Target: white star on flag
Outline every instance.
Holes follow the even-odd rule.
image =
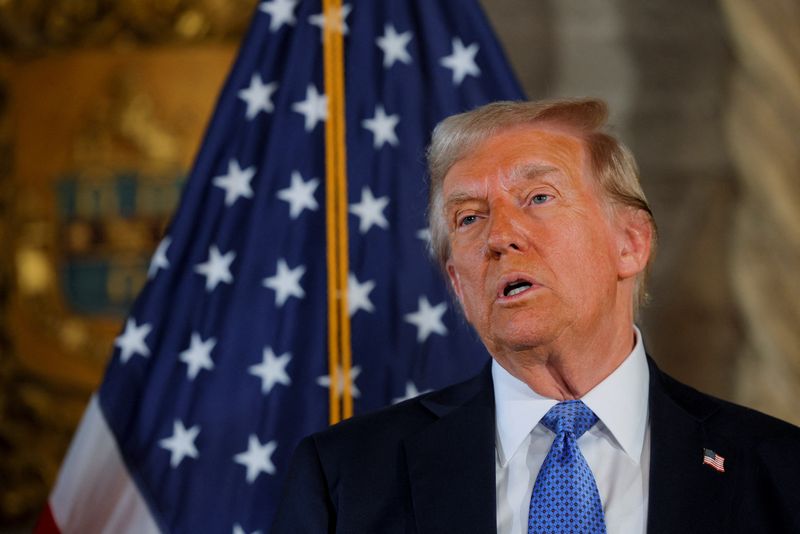
[[[309,16],[309,23],[320,28],[321,30],[325,27],[331,28],[334,32],[338,32],[347,35],[349,30],[346,19],[352,8],[351,6],[346,4],[341,7],[341,9],[334,8],[329,11]]]
[[[397,33],[393,25],[385,24],[384,35],[376,39],[377,46],[383,51],[384,55],[383,66],[388,69],[397,61],[407,64],[411,64],[412,60],[406,48],[412,37],[412,32],[408,31],[401,34]]]
[[[315,212],[319,206],[314,194],[319,185],[320,181],[316,178],[311,178],[308,182],[304,181],[301,174],[297,171],[293,171],[291,175],[291,184],[289,188],[282,189],[277,192],[277,197],[289,203],[290,207],[290,217],[296,220],[305,208]]]
[[[262,80],[260,74],[254,73],[251,78],[250,85],[246,88],[241,90],[236,94],[247,104],[246,115],[247,120],[251,120],[257,116],[260,111],[270,113],[275,109],[271,98],[273,93],[278,89],[278,82],[272,82],[265,85]]]
[[[153,255],[148,270],[148,279],[152,279],[157,273],[159,269],[165,269],[169,268],[170,264],[166,255],[172,240],[169,236],[165,236],[161,241]]]
[[[135,354],[139,354],[145,357],[149,357],[150,351],[144,340],[153,328],[148,322],[138,326],[134,318],[128,318],[126,322],[126,326],[123,334],[116,338],[114,345],[120,348],[120,361],[124,364]]]
[[[170,463],[171,467],[175,468],[180,464],[184,457],[198,458],[199,454],[194,442],[200,430],[199,424],[187,430],[184,425],[180,420],[176,419],[173,425],[173,432],[172,436],[160,440],[159,445],[163,448],[169,450],[171,454]]]
[[[348,282],[348,302],[349,314],[351,317],[359,310],[363,310],[370,312],[374,312],[374,306],[369,297],[369,293],[375,288],[375,282],[372,280],[368,280],[361,284],[353,273],[349,273]]]
[[[237,523],[233,527],[233,534],[247,534],[247,533],[241,525]],[[254,531],[250,534],[261,534],[261,533],[260,529],[259,531]]]
[[[451,55],[441,58],[440,64],[452,70],[453,76],[453,83],[459,85],[467,75],[479,76],[481,71],[475,62],[475,56],[479,49],[478,43],[473,43],[465,48],[460,38],[454,37],[452,41],[453,51]]]
[[[374,118],[362,120],[362,126],[374,134],[374,139],[373,146],[377,149],[381,148],[386,142],[395,147],[398,143],[398,139],[395,132],[395,128],[399,121],[399,115],[386,115],[384,107],[380,104],[376,106]]]
[[[430,229],[426,227],[421,229],[416,232],[415,236],[419,239],[423,241],[429,246],[431,242],[431,234]]]
[[[277,264],[277,273],[270,277],[264,278],[262,282],[262,286],[272,289],[276,292],[275,298],[276,306],[280,307],[292,296],[299,298],[303,298],[305,293],[299,282],[306,270],[305,266],[300,265],[293,269],[290,269],[284,258],[280,258]]]
[[[280,29],[282,25],[294,25],[296,21],[294,12],[299,0],[272,0],[262,2],[259,7],[259,10],[270,15],[270,31],[273,33]]]
[[[291,380],[286,371],[286,367],[291,359],[291,354],[287,352],[279,356],[275,355],[271,347],[264,347],[262,354],[263,359],[261,363],[249,367],[249,373],[261,379],[262,383],[261,392],[268,395],[275,384],[279,383],[287,386],[291,385]]]
[[[276,440],[270,441],[262,445],[255,434],[251,434],[249,438],[247,451],[234,455],[235,462],[245,466],[247,470],[246,478],[248,483],[254,482],[261,472],[271,474],[275,474],[275,467],[271,459],[271,457],[277,446]]]
[[[360,233],[364,234],[374,225],[386,229],[389,225],[388,221],[384,215],[382,210],[389,204],[389,197],[387,196],[376,198],[373,195],[369,187],[365,186],[362,190],[361,202],[350,205],[349,211],[360,218],[359,229]]]
[[[350,390],[353,398],[358,398],[360,395],[360,391],[355,383],[356,380],[361,371],[360,366],[353,366],[350,370],[348,378],[350,386]],[[337,366],[337,396],[341,397],[343,394],[345,382],[345,378],[340,366]],[[323,375],[325,376],[318,377],[316,383],[320,386],[330,388],[331,384],[331,380],[330,375]]]
[[[319,94],[315,86],[311,83],[307,88],[305,100],[296,102],[292,105],[292,110],[305,116],[305,131],[313,131],[318,122],[327,120],[327,96],[323,94]]]
[[[433,333],[439,334],[445,336],[448,331],[442,321],[442,317],[448,307],[445,301],[435,306],[431,306],[426,296],[419,296],[419,306],[418,311],[404,315],[404,320],[416,326],[417,328],[417,338],[418,342],[422,343]]]
[[[227,174],[220,176],[214,178],[212,183],[225,191],[225,202],[226,206],[231,206],[240,197],[253,198],[253,191],[250,183],[256,171],[255,167],[251,166],[243,170],[235,159],[230,159],[228,165],[228,169]]]
[[[183,362],[187,364],[187,376],[191,381],[195,378],[201,369],[211,370],[215,367],[211,358],[211,353],[216,344],[216,338],[210,338],[204,341],[198,332],[193,332],[191,335],[190,347],[179,354],[179,359]]]
[[[230,251],[222,255],[216,245],[211,245],[208,258],[206,262],[196,265],[194,271],[206,277],[205,287],[206,291],[210,292],[214,290],[220,282],[232,283],[233,277],[230,271],[230,267],[236,256],[235,251]]]
[[[414,398],[424,393],[431,391],[431,390],[418,391],[417,387],[413,382],[409,380],[406,384],[405,388],[405,392],[403,396],[398,397],[392,400],[392,404],[396,404],[400,402]]]

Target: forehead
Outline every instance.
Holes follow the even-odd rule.
[[[466,155],[457,161],[446,174],[444,181],[445,192],[458,182],[471,179],[486,179],[493,178],[501,181],[519,179],[521,171],[541,169],[550,169],[570,177],[578,177],[582,175],[585,166],[586,154],[584,143],[577,135],[557,126],[539,125],[522,125],[503,129],[470,147]]]

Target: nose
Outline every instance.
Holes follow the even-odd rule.
[[[518,207],[498,204],[492,207],[489,218],[487,241],[488,252],[492,255],[497,256],[514,251],[523,251],[527,245],[527,240],[522,219],[524,215]]]

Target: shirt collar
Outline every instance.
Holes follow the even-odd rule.
[[[613,373],[587,393],[581,399],[597,416],[632,460],[639,465],[647,425],[649,389],[649,372],[641,332],[634,326],[636,341],[633,351]]]
[[[494,360],[492,364],[492,375],[494,390],[496,419],[496,446],[500,463],[505,466],[526,438],[541,419],[557,401],[540,395],[531,389],[523,382],[512,375]]]
[[[649,385],[649,374],[641,332],[634,326],[636,342],[632,351],[617,369],[591,390],[581,399],[596,415],[629,457],[639,464],[647,425]],[[558,401],[539,395],[493,360],[492,367],[496,413],[496,445],[500,464],[505,466],[529,434],[547,412]]]

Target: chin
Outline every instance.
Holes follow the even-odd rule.
[[[552,317],[538,318],[528,317],[519,317],[506,321],[491,329],[491,344],[501,350],[521,351],[550,344],[557,339],[559,330],[552,320]]]

